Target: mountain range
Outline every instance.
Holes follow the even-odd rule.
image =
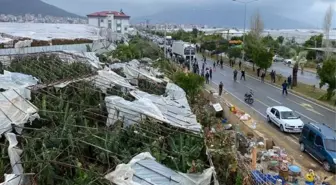
[[[244,28],[244,6],[239,6],[229,5],[222,7],[220,7],[215,4],[212,5],[207,7],[178,7],[151,15],[136,18],[132,19],[132,23],[142,22],[145,20],[149,20],[151,24],[159,23],[163,23],[192,24],[198,24],[221,27],[227,27]],[[261,9],[263,10],[259,10],[264,23],[264,27],[268,29],[306,29],[311,28],[314,26],[280,15],[276,14],[276,12],[273,12],[266,9]],[[249,9],[246,16],[246,28],[249,28],[250,18],[256,11]]]
[[[81,17],[81,16],[68,12],[62,9],[52,5],[46,3],[40,0],[0,0],[0,13],[3,14],[21,15],[28,14],[32,14],[39,15],[37,14],[59,17],[70,17],[77,18]]]
[[[127,13],[131,15],[131,22],[134,23],[142,22],[145,20],[150,20],[150,23],[164,23],[189,24],[198,24],[221,27],[227,27],[244,28],[244,6],[237,6],[230,4],[223,6],[219,6],[214,4],[204,7],[197,7],[196,5],[175,7],[173,8],[168,8],[165,10],[151,15],[140,17],[133,17],[131,12]],[[38,15],[36,14],[48,15],[58,17],[82,17],[80,16],[66,11],[62,9],[39,0],[0,0],[0,13],[4,14],[23,15],[28,13]],[[300,29],[311,28],[314,26],[278,14],[275,12],[265,9],[261,9],[260,13],[264,22],[264,27],[268,29]],[[253,14],[254,10],[249,8],[246,17],[246,28],[249,28],[250,18]]]

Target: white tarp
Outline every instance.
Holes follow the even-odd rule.
[[[176,172],[161,164],[155,161],[155,158],[151,156],[151,154],[147,152],[141,153],[136,156],[127,164],[119,164],[114,171],[106,175],[105,178],[111,182],[117,185],[147,185],[151,184],[160,185],[210,185],[212,175],[214,172],[214,168],[209,168],[205,170],[200,174],[187,174],[179,172]]]
[[[38,81],[36,78],[30,75],[23,74],[19,73],[15,73],[4,70],[4,74],[2,75],[0,75],[0,88],[7,90],[9,89],[13,89],[17,92],[22,96],[28,99],[30,99],[30,90],[25,87],[27,87],[32,85],[36,85]]]
[[[76,56],[81,58],[86,59],[87,62],[92,66],[97,69],[98,69],[102,68],[100,67],[103,63],[100,62],[98,57],[97,57],[95,52],[87,52],[73,51],[65,50],[67,51],[62,51],[67,54],[67,53],[71,55],[74,55],[74,61],[76,58]]]
[[[2,184],[1,182],[0,185],[19,185],[24,183],[23,177],[23,168],[22,166],[20,157],[23,151],[19,148],[17,147],[18,143],[17,139],[15,134],[11,133],[6,133],[5,136],[8,141],[9,141],[8,154],[9,156],[12,169],[12,173],[10,174],[5,174],[5,180]]]
[[[111,126],[112,125],[118,120],[123,120],[126,127],[130,125],[136,124],[144,116],[148,116],[164,122],[169,122],[164,117],[161,112],[149,99],[143,98],[132,102],[125,100],[122,98],[118,96],[109,96],[105,98],[105,99],[108,115],[107,126]]]
[[[195,132],[200,132],[202,129],[201,125],[197,122],[196,116],[192,113],[188,104],[188,102],[184,102],[182,98],[180,99],[173,99],[168,93],[167,97],[149,94],[138,90],[135,90],[130,92],[132,96],[139,100],[144,98],[149,100],[159,109],[161,113],[168,122],[165,122],[173,126],[183,128],[190,131]]]
[[[99,88],[105,93],[106,93],[107,88],[110,88],[114,86],[114,85],[118,85],[124,88],[126,93],[126,89],[135,89],[135,87],[130,84],[127,80],[113,71],[108,69],[103,69],[105,70],[100,70],[98,71],[98,75],[96,75],[94,81],[95,85]]]
[[[181,88],[174,84],[168,82],[166,92],[166,96],[161,96],[149,94],[145,92],[138,90],[133,90],[129,93],[138,100],[131,102],[117,96],[110,96],[105,98],[108,114],[107,126],[113,125],[117,120],[122,120],[125,124],[127,126],[138,123],[141,120],[142,116],[148,116],[156,119],[173,126],[197,133],[201,132],[202,128],[200,124],[197,122],[196,115],[192,113],[187,100],[185,96],[185,92]]]
[[[137,60],[133,60],[127,63],[118,63],[110,65],[110,68],[122,68],[124,73],[125,73],[127,79],[136,79],[140,77],[145,77],[159,83],[162,83],[163,81],[162,79],[156,78],[156,75],[162,74],[156,70],[150,67],[141,65],[139,61]]]
[[[22,96],[18,94],[15,90],[11,89],[4,92],[0,92],[0,134],[2,134],[12,129],[12,124],[19,126],[21,126],[25,124],[26,123],[31,122],[40,116],[36,113],[38,112],[38,108],[36,107]],[[15,128],[18,133],[21,133],[22,129],[17,127]]]

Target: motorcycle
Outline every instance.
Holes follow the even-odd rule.
[[[253,92],[251,89],[249,93],[245,93],[245,99],[244,100],[247,104],[252,105],[254,101],[253,96]]]

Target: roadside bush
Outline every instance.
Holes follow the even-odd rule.
[[[314,61],[307,61],[304,66],[304,67],[311,68],[312,68],[316,69],[317,65]]]
[[[192,104],[195,100],[195,96],[199,94],[204,84],[204,78],[196,74],[192,73],[190,73],[176,72],[173,77],[173,81],[185,91],[191,102]]]

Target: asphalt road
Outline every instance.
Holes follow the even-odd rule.
[[[299,70],[298,75],[298,81],[302,83],[310,85],[314,85],[317,87],[319,87],[320,79],[315,75],[317,74],[309,71],[304,71],[303,75],[302,73],[301,75],[301,70]],[[277,74],[281,74],[282,76],[287,77],[290,75],[292,75],[292,70],[294,69],[290,67],[286,65],[285,65],[281,62],[274,62],[270,68],[269,71],[271,70],[275,70]],[[252,64],[250,63],[246,63],[250,66],[252,66]],[[322,87],[325,89],[328,87],[324,86]]]
[[[290,93],[289,92],[288,96],[283,96],[281,89],[270,84],[262,83],[257,79],[253,77],[246,75],[246,81],[240,80],[240,71],[238,74],[238,78],[237,82],[233,82],[233,70],[225,64],[223,69],[217,68],[215,72],[213,72],[212,82],[218,85],[222,81],[224,85],[224,90],[236,98],[240,101],[244,101],[244,94],[248,92],[251,88],[254,93],[255,103],[249,107],[262,116],[262,117],[266,118],[266,109],[267,107],[280,105],[285,106],[295,111],[298,116],[301,116],[301,118],[304,123],[311,122],[315,122],[324,123],[330,126],[331,128],[336,129],[336,114],[335,110],[331,110],[304,98]],[[212,67],[213,62],[211,59],[207,59],[207,66]],[[201,57],[200,56],[196,57],[198,58],[200,69],[202,65]]]
[[[307,84],[312,85],[316,85],[316,87],[319,87],[320,79],[315,75],[317,74],[312,72],[306,71],[305,70],[303,74],[301,74],[301,69],[298,73],[298,81]],[[277,62],[279,63],[273,63],[272,67],[271,65],[271,70],[275,70],[278,74],[282,74],[282,75],[287,77],[290,75],[292,75],[292,68],[283,64],[282,62]]]

